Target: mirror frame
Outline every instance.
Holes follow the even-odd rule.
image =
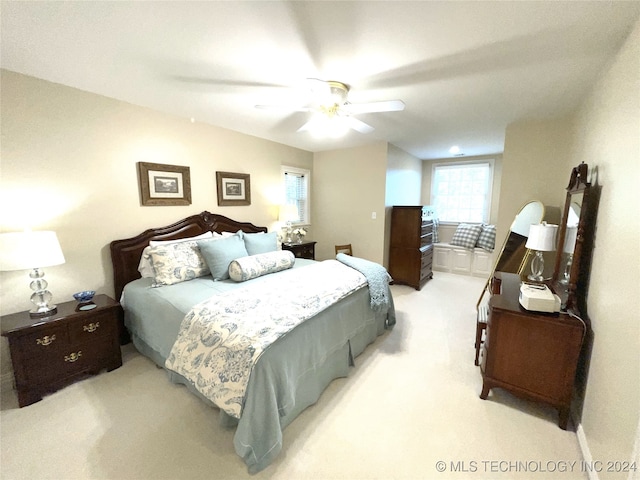
[[[502,264],[504,252],[510,244],[516,244],[517,248],[510,250],[512,256],[511,261],[508,265],[513,266],[517,260],[517,268],[506,269],[504,271],[521,275],[526,265],[531,254],[530,250],[524,247],[528,236],[528,225],[531,223],[538,223],[542,222],[545,216],[546,212],[544,204],[538,200],[531,200],[522,205],[516,214],[502,245],[500,251],[496,257],[491,271],[476,305],[476,309],[478,309],[483,298],[491,281],[499,267],[504,268],[507,264]],[[514,231],[518,218],[530,204],[536,204],[540,212],[539,218],[533,216],[526,222],[527,226],[526,231]],[[518,250],[522,250],[522,257],[518,257],[514,255]]]
[[[566,190],[566,198],[561,223],[559,227],[557,242],[558,247],[555,260],[555,266],[552,281],[556,293],[562,297],[566,288],[566,303],[565,310],[570,311],[579,311],[578,304],[579,300],[578,293],[586,291],[586,285],[582,284],[587,281],[582,274],[583,252],[585,241],[588,214],[590,207],[590,200],[591,184],[588,180],[588,166],[583,162],[572,170],[570,180]],[[566,236],[569,211],[573,200],[576,196],[583,195],[578,224],[577,233],[568,283],[566,286],[559,283],[559,278],[564,273],[563,262],[563,248]]]

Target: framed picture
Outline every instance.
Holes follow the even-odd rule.
[[[144,206],[172,206],[191,205],[191,200],[190,170],[189,167],[160,164],[142,162],[138,162],[138,178],[140,187],[141,203]]]
[[[250,181],[250,175],[237,173],[223,172],[216,172],[217,190],[218,206],[242,206],[251,204]]]

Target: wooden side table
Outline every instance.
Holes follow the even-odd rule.
[[[96,295],[91,303],[96,306],[86,310],[87,304],[81,305],[74,301],[58,304],[57,313],[52,316],[38,319],[31,318],[28,311],[2,316],[0,320],[2,333],[8,340],[15,377],[19,406],[23,407],[41,400],[43,395],[57,390],[89,374],[98,374],[102,369],[113,370],[122,365],[122,361],[119,338],[119,327],[123,314],[120,304],[106,295]]]
[[[282,250],[289,250],[293,252],[295,257],[308,259],[315,260],[315,244],[318,242],[312,241],[308,241],[299,243],[293,242],[282,242]]]

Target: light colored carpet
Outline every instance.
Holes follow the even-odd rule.
[[[204,405],[183,387],[170,384],[162,371],[136,352],[131,345],[123,347],[124,365],[117,370],[78,382],[28,407],[19,409],[13,391],[2,392],[1,431],[1,475],[3,479],[320,479],[519,479],[538,478],[585,479],[580,467],[581,457],[575,433],[558,429],[555,410],[518,399],[505,392],[495,389],[486,401],[480,400],[481,380],[479,368],[474,366],[475,304],[484,284],[483,279],[436,272],[435,277],[419,292],[404,286],[392,286],[399,322],[358,357],[349,377],[332,382],[316,405],[309,408],[284,431],[284,450],[270,467],[251,477],[232,447],[233,431],[219,427],[217,411]]]

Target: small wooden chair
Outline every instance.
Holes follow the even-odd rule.
[[[336,255],[339,253],[343,253],[348,255],[353,256],[352,252],[352,248],[351,244],[347,244],[343,245],[336,245],[335,247],[335,251]]]

